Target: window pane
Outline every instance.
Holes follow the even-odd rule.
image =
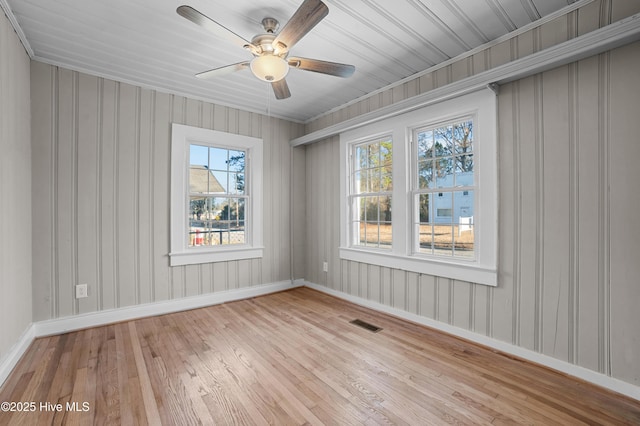
[[[228,150],[228,158],[227,162],[229,171],[234,172],[244,172],[245,166],[245,151]]]
[[[380,222],[391,222],[392,218],[392,214],[391,210],[392,204],[392,200],[391,196],[379,196],[379,202]]]
[[[355,231],[357,234],[355,240],[355,244],[358,245],[365,245],[366,243],[366,237],[365,239],[366,234],[365,232],[366,226],[364,222],[357,221],[359,222],[355,222],[354,227]]]
[[[434,139],[433,148],[435,157],[439,157],[448,156],[452,154],[452,126],[446,126],[440,128],[434,129]]]
[[[353,183],[353,188],[352,190],[354,194],[358,194],[363,192],[362,190],[363,180],[362,173],[361,171],[357,171],[352,175]]]
[[[444,192],[439,194],[433,198],[433,203],[432,210],[435,214],[434,222],[439,223],[451,223],[452,217],[453,201],[453,197],[451,192]]]
[[[218,228],[219,244],[222,245],[228,245],[230,242],[229,237],[229,233],[228,229],[226,229],[220,228],[219,230]]]
[[[455,157],[455,163],[456,173],[459,174],[470,173],[473,178],[473,174],[474,160],[473,155],[469,154],[467,155],[459,155]]]
[[[208,194],[218,187],[215,186],[216,179],[212,176],[211,171],[204,166],[189,166],[189,190],[191,194]]]
[[[221,148],[210,148],[209,168],[213,170],[225,171],[226,172],[228,168],[227,166],[228,156],[228,150]]]
[[[434,236],[433,233],[433,228],[431,224],[419,224],[417,228],[418,232],[418,249],[420,253],[433,254],[433,240]]]
[[[202,219],[202,215],[206,212],[206,199],[202,198],[198,198],[192,197],[190,200],[190,219],[194,221],[198,221]]]
[[[380,168],[374,168],[376,169],[371,169],[369,172],[369,182],[370,180],[369,188],[369,192],[380,192],[381,188],[381,172]]]
[[[368,222],[378,222],[379,218],[379,210],[378,197],[365,197],[365,213],[364,220]]]
[[[239,199],[238,200],[238,218],[240,221],[244,221],[245,219],[245,212],[246,200],[245,198],[241,198]]]
[[[434,254],[441,255],[452,256],[453,252],[453,232],[454,228],[452,224],[434,224],[433,228],[434,238]]]
[[[229,173],[229,194],[244,194],[244,173]]]
[[[429,131],[418,132],[417,135],[417,155],[419,160],[433,158],[433,133],[430,129]]]
[[[367,168],[367,151],[366,146],[357,146],[356,149],[354,170],[358,170],[362,169]]]
[[[239,221],[241,217],[244,213],[240,211],[240,204],[237,199],[228,199],[227,212],[229,213],[225,213],[225,218],[232,222]]]
[[[475,249],[474,232],[472,218],[470,217],[459,220],[457,228],[454,233],[455,244],[454,249],[454,256],[462,258],[473,259],[475,256],[474,247]]]
[[[454,182],[453,181],[453,158],[449,157],[437,159],[435,163],[436,167],[436,187],[441,188],[452,187]]]
[[[392,164],[392,142],[390,141],[384,141],[380,143],[381,163],[383,165],[388,165],[388,166]]]
[[[204,166],[209,167],[209,148],[205,146],[195,145],[190,145],[190,165]]]
[[[372,187],[372,171],[367,169],[362,171],[361,174],[363,182],[363,184],[361,188],[363,193],[364,192],[373,192]]]
[[[433,196],[432,194],[420,194],[419,197],[419,203],[418,207],[419,211],[419,223],[426,223],[430,222],[431,213],[430,210],[431,203],[430,201]]]
[[[431,188],[435,187],[434,176],[434,165],[433,161],[420,161],[418,164],[418,186],[420,189]]]
[[[225,171],[212,171],[213,179],[210,179],[213,185],[217,190],[211,191],[216,193],[225,194],[229,193],[228,189],[229,185],[228,178],[229,180],[229,174]]]
[[[367,146],[367,168],[371,168],[380,166],[380,156],[379,143],[372,143]]]
[[[245,244],[245,225],[244,221],[239,220],[231,224],[229,236],[229,244]]]
[[[473,218],[474,214],[474,191],[470,190],[466,191],[458,191],[454,192],[454,220],[460,220],[460,218]]]
[[[366,246],[371,247],[379,247],[379,236],[380,228],[378,223],[368,222],[366,225]]]
[[[380,190],[385,192],[389,192],[392,191],[393,187],[392,180],[392,173],[390,167],[386,167],[382,170],[381,175],[381,185]]]
[[[469,153],[473,151],[473,124],[471,120],[455,124],[454,127],[454,148],[456,154],[465,153]]]
[[[357,220],[363,221],[365,220],[365,216],[366,206],[365,199],[362,197],[356,197],[354,201],[354,207],[357,214]]]
[[[392,226],[391,222],[380,222],[380,248],[385,248],[390,249],[392,245]]]

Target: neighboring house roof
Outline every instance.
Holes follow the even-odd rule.
[[[190,169],[189,184],[191,193],[200,193],[204,195],[213,194],[222,194],[226,193],[224,188],[216,178],[211,170],[204,166],[191,166]]]

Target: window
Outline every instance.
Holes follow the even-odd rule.
[[[262,257],[262,140],[254,138],[182,125],[172,124],[172,151],[171,242],[171,266]]]
[[[353,245],[381,249],[390,249],[392,240],[391,210],[392,188],[392,144],[390,138],[383,138],[352,145],[350,153],[351,163],[350,183],[349,188],[350,196],[350,224],[351,238]]]
[[[413,252],[432,255],[447,256],[463,259],[475,259],[475,235],[471,223],[475,206],[472,194],[475,188],[473,145],[474,135],[474,117],[464,117],[459,120],[413,129],[412,159],[413,173],[412,181],[413,189],[412,197],[414,205],[413,211],[420,212],[414,219]]]
[[[245,208],[249,200],[245,188],[245,161],[248,151],[190,144],[189,185],[189,199],[190,203],[189,222],[189,247],[236,244],[240,245],[246,243]]]
[[[373,123],[341,134],[341,258],[361,262],[488,285],[497,285],[497,190],[496,105],[495,94],[488,89],[476,92]]]

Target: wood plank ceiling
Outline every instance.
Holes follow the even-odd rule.
[[[194,73],[250,59],[249,53],[182,18],[175,11],[180,4],[188,4],[247,39],[264,31],[259,23],[266,16],[278,19],[282,28],[303,0],[272,0],[260,2],[249,0],[1,0],[7,4],[24,34],[35,60],[164,91],[302,122],[452,58],[568,6],[573,0],[325,0],[330,14],[292,48],[291,55],[354,64],[357,72],[350,78],[345,79],[292,69],[287,77],[292,96],[284,100],[276,100],[268,84],[257,79],[247,70],[210,80],[195,79]]]

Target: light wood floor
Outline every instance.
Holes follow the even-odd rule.
[[[110,325],[36,340],[0,391],[0,401],[38,403],[36,412],[0,413],[0,424],[153,424],[401,424],[640,424],[640,403],[542,368],[395,318],[380,314],[306,288],[302,288],[266,296],[190,311]],[[378,334],[349,323],[356,318],[383,328]],[[38,406],[46,402],[63,405],[61,412],[49,411]],[[76,402],[79,411],[67,411],[66,402]]]

